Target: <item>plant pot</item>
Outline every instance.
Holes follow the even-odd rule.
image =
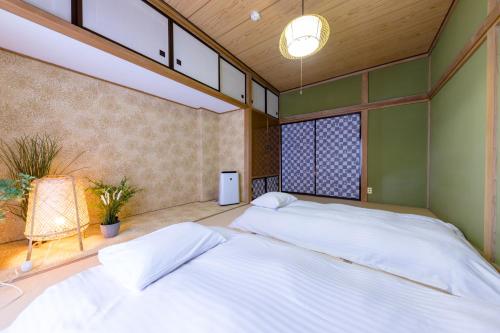
[[[120,223],[121,224],[119,220],[116,221],[118,221],[117,223],[109,224],[103,225],[105,224],[101,224],[100,227],[101,232],[104,238],[111,238],[117,236],[119,232],[120,227]]]

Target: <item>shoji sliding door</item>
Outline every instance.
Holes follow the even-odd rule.
[[[282,125],[281,132],[281,145],[282,149],[281,154],[282,161],[281,166],[281,188],[283,192],[288,192],[308,194],[315,194],[315,121],[304,122]]]
[[[282,125],[282,191],[286,192],[311,194],[315,195],[360,200],[361,158],[361,124],[360,113],[352,114],[321,119],[318,120]]]

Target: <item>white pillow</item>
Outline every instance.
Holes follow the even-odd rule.
[[[141,290],[185,263],[212,248],[225,241],[224,237],[208,228],[192,222],[186,222],[169,226],[133,240],[104,248],[99,251],[98,258],[107,274],[128,288],[135,290]]]
[[[255,199],[251,203],[252,205],[261,207],[274,209],[283,207],[297,200],[295,196],[285,193],[279,192],[269,192],[262,195]]]

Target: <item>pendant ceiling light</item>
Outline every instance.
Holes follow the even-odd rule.
[[[296,18],[287,24],[281,35],[279,45],[280,51],[285,58],[292,59],[297,59],[306,57],[317,53],[326,43],[329,37],[330,31],[329,25],[326,19],[319,15],[314,14],[304,15],[304,1],[302,1],[302,16]]]

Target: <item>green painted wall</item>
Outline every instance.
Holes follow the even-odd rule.
[[[376,70],[369,73],[369,101],[372,102],[392,98],[423,94],[427,92],[428,80],[428,59],[427,57]]]
[[[446,25],[439,38],[431,56],[431,82],[434,84],[441,76],[476,30],[487,15],[487,0],[458,0]]]
[[[368,186],[373,188],[373,194],[368,195],[368,201],[373,202],[420,207],[426,207],[427,195],[427,127],[428,103],[419,103],[408,105],[398,106],[369,111],[368,130]]]
[[[346,106],[361,104],[361,75],[357,75],[304,89],[302,95],[297,91],[286,93],[280,95],[280,117],[284,117],[294,115],[320,111]]]
[[[430,181],[430,208],[438,217],[459,227],[473,244],[481,250],[483,246],[483,223],[485,142],[486,76],[486,48],[484,43],[431,101],[431,137],[430,156],[431,160]]]

